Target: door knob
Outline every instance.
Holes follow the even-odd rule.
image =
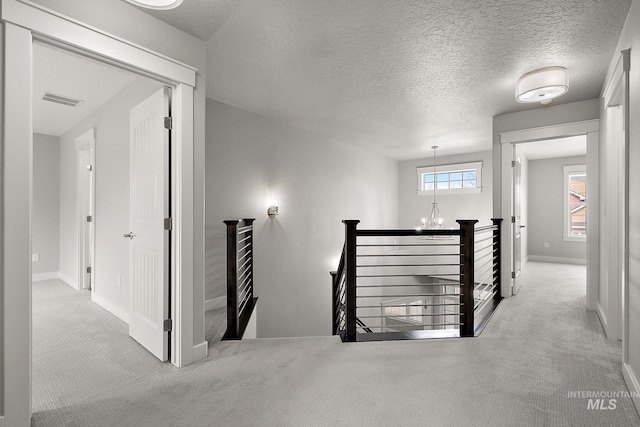
[[[133,239],[134,237],[134,236],[133,232],[130,232],[125,234],[122,236],[126,238]]]
[[[524,228],[527,226],[524,225],[520,225],[520,228]]]

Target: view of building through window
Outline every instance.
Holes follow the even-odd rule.
[[[587,201],[586,196],[587,181],[586,172],[582,171],[577,172],[569,172],[568,176],[569,194],[568,206],[569,212],[568,236],[573,237],[586,236],[587,231],[586,228],[587,211],[586,206]]]
[[[468,188],[477,188],[477,170],[468,170],[466,171],[443,172],[434,174],[432,173],[427,173],[423,174],[423,190],[427,191],[429,190],[433,190],[435,184],[437,190]]]

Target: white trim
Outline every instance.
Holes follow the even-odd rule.
[[[194,346],[192,352],[194,356],[194,361],[205,359],[208,355],[208,343],[209,342],[206,341]]]
[[[214,298],[210,299],[205,300],[205,312],[225,307],[227,303],[226,298],[226,296],[223,296]]]
[[[0,427],[5,427],[5,425],[4,416],[0,416]]]
[[[622,363],[622,373],[624,380],[631,395],[634,404],[636,408],[636,410],[640,412],[640,384],[631,366],[627,363]]]
[[[4,117],[2,121],[4,125],[2,163],[4,188],[2,193],[3,201],[3,247],[4,319],[4,382],[0,395],[4,396],[4,415],[6,424],[13,426],[30,426],[32,409],[31,384],[32,377],[31,312],[31,285],[32,273],[31,254],[32,176],[33,160],[32,156],[33,134],[31,115],[32,45],[31,31],[9,23],[4,23]]]
[[[86,267],[95,265],[95,176],[96,164],[95,147],[95,128],[90,128],[74,140],[76,152],[76,232],[77,239],[76,243],[77,269],[77,283],[78,289],[89,289],[91,283],[95,283],[95,272],[93,268],[88,281]],[[93,222],[88,233],[86,227],[86,215],[93,215]],[[88,248],[89,258],[85,263],[85,238],[89,243]],[[87,177],[86,160],[92,165],[91,175]]]
[[[28,0],[2,0],[2,19],[31,30],[35,33],[43,34],[50,38],[63,43],[78,47],[111,61],[123,63],[148,73],[165,77],[173,81],[195,86],[196,78],[196,68],[141,46],[40,5]]]
[[[569,235],[571,221],[569,211],[569,178],[572,173],[583,173],[586,177],[586,164],[582,164],[578,165],[567,165],[563,166],[563,240],[571,242],[587,242],[587,235],[577,236]]]
[[[78,286],[76,281],[70,277],[60,272],[58,272],[58,279],[59,279],[66,284],[77,290]]]
[[[55,280],[59,279],[59,272],[55,271],[57,272],[52,272],[38,273],[32,274],[32,282],[46,281],[51,280]]]
[[[593,119],[556,125],[539,127],[505,132],[500,133],[500,143],[503,144],[528,142],[559,138],[579,135],[583,135],[590,132],[599,132],[599,119]]]
[[[95,303],[103,308],[124,322],[129,324],[129,319],[130,315],[128,311],[125,310],[103,297],[99,295],[95,292],[91,292],[91,301]]]
[[[598,301],[596,305],[596,311],[598,318],[600,321],[602,327],[606,337],[607,335],[607,331],[609,327],[607,317],[605,312]]]
[[[583,265],[587,265],[586,259],[574,258],[562,257],[544,256],[532,255],[528,255],[528,261],[540,262],[557,263],[564,264]]]

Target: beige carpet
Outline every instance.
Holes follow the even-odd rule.
[[[76,292],[60,282],[34,283],[34,426],[501,426],[638,426],[640,419],[630,399],[619,398],[615,410],[588,410],[588,399],[568,397],[570,391],[627,391],[620,373],[620,343],[605,340],[595,314],[584,310],[585,267],[530,263],[522,276],[524,284],[518,296],[505,301],[479,338],[341,344],[335,337],[270,339],[236,342],[212,342],[209,359],[182,369],[158,362],[127,336],[126,325],[89,301],[87,292]],[[221,336],[224,309],[208,315],[210,337]]]

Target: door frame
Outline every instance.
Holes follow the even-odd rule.
[[[173,180],[171,184],[172,198],[171,210],[173,219],[171,292],[173,296],[171,311],[173,326],[171,349],[173,365],[184,366],[194,361],[193,332],[194,313],[193,252],[194,195],[193,191],[194,107],[194,91],[197,69],[44,7],[26,0],[2,0],[0,11],[4,27],[4,91],[5,105],[12,107],[3,109],[3,161],[4,179],[12,185],[4,185],[2,228],[3,237],[2,260],[4,289],[3,346],[3,366],[4,422],[8,425],[29,425],[31,416],[31,362],[32,358],[31,331],[31,285],[31,258],[32,167],[32,43],[35,38],[146,75],[152,76],[174,87],[171,108],[174,124],[171,135],[173,141],[172,164]]]
[[[513,176],[512,169],[513,149],[512,145],[523,143],[573,136],[586,135],[587,142],[588,194],[589,200],[598,200],[598,178],[597,157],[599,142],[599,119],[592,119],[549,126],[537,127],[499,133],[499,138],[501,153],[501,216],[510,223],[513,205]],[[598,291],[598,273],[599,269],[598,252],[599,243],[597,233],[591,233],[587,239],[587,276],[586,297],[588,309],[595,310]],[[513,227],[504,227],[502,235],[502,265],[512,265],[513,251]],[[588,230],[599,230],[599,215],[597,203],[587,206]],[[510,269],[503,269],[502,276],[502,283],[509,283],[511,286],[503,286],[503,296],[513,296],[513,282]]]
[[[617,247],[619,264],[609,267],[615,269],[614,277],[619,282],[620,286],[608,287],[609,296],[615,296],[614,305],[620,301],[620,316],[609,316],[608,321],[614,323],[610,329],[615,336],[609,338],[617,338],[622,340],[622,370],[623,376],[630,390],[638,390],[638,385],[629,364],[629,243],[628,239],[629,229],[629,136],[628,128],[629,120],[629,87],[630,49],[621,51],[613,71],[605,84],[602,96],[604,114],[607,119],[605,137],[606,147],[615,139],[618,147],[614,160],[617,170],[616,184],[617,196],[619,202],[615,218],[608,219],[606,226],[613,225],[616,229],[618,238],[614,243]],[[610,192],[614,191],[612,185],[608,181],[606,189]],[[602,318],[601,307],[597,308],[598,315]],[[623,110],[615,112],[609,109],[614,107]],[[633,400],[637,406],[640,401],[636,396]]]
[[[75,139],[75,145],[77,158],[76,163],[76,185],[78,197],[76,202],[77,208],[77,257],[78,267],[76,288],[80,290],[89,288],[85,282],[85,278],[87,277],[85,259],[84,246],[88,241],[90,257],[89,262],[91,269],[89,276],[89,282],[91,285],[95,284],[95,203],[95,129],[91,128]],[[87,236],[85,225],[87,221],[86,216],[86,204],[90,205],[90,210],[92,217],[92,223],[91,230]],[[92,166],[91,174],[94,176],[87,184],[86,162],[83,162],[83,154],[89,152],[85,155]],[[79,194],[88,188],[89,201],[85,199],[85,195]],[[91,286],[91,292],[93,296],[93,286]]]

